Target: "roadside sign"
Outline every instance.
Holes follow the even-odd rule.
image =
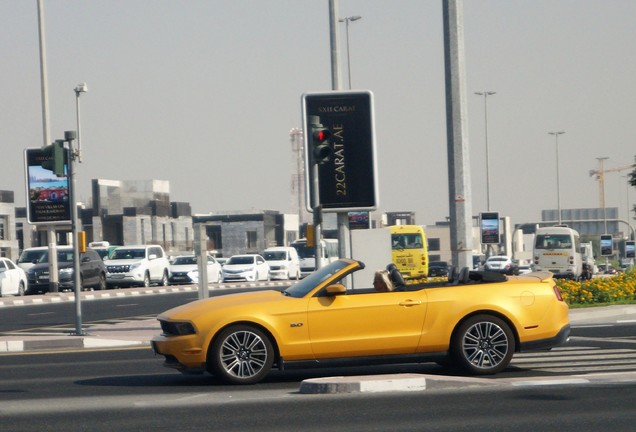
[[[351,92],[334,91],[322,93],[305,93],[302,97],[302,103],[307,193],[307,207],[310,212],[319,204],[324,212],[337,212],[375,210],[378,205],[378,187],[373,106],[373,94],[369,91],[355,91]],[[314,161],[316,151],[313,138],[317,125],[328,130],[328,143],[331,147],[331,152],[324,151],[319,154],[329,155],[318,161]],[[319,203],[314,203],[313,166],[314,162],[318,163],[318,179]]]
[[[486,244],[500,244],[499,217],[499,212],[484,212],[480,214],[480,225],[481,243]]]
[[[613,255],[613,244],[612,235],[601,235],[600,238],[600,244],[601,256],[609,256]]]
[[[64,149],[64,176],[59,177],[52,171],[41,166],[52,157],[39,148],[25,149],[25,163],[27,214],[27,221],[32,224],[71,224],[71,206],[68,170],[68,150]]]

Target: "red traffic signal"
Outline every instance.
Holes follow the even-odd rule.
[[[312,146],[314,163],[318,164],[322,164],[330,160],[332,153],[332,149],[329,140],[331,138],[332,134],[328,128],[327,128],[320,125],[312,127]]]

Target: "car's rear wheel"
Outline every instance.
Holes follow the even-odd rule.
[[[274,348],[269,338],[261,329],[248,325],[236,325],[223,330],[214,341],[208,354],[208,367],[211,372],[225,382],[233,384],[252,384],[260,381],[270,372],[274,359]]]
[[[161,285],[164,286],[168,286],[169,284],[169,278],[168,273],[165,269],[161,280]]]
[[[488,315],[477,315],[466,320],[459,326],[451,342],[451,355],[455,365],[472,374],[493,374],[504,370],[510,362],[515,350],[515,339],[510,327],[502,319]]]

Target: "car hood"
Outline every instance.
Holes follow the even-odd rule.
[[[173,272],[189,272],[194,270],[198,270],[198,266],[195,264],[186,264],[182,265],[171,265],[170,267],[170,271]]]
[[[226,270],[233,270],[231,271],[244,270],[251,269],[257,266],[255,263],[251,263],[253,264],[226,264],[222,267]]]
[[[49,263],[40,263],[32,266],[26,271],[29,272],[39,272],[43,270],[48,270],[49,268]],[[63,262],[58,262],[58,270],[61,269],[73,267],[73,263]]]
[[[136,259],[125,259],[111,260],[107,260],[103,263],[108,266],[109,265],[113,266],[120,265],[128,265],[135,264],[141,261],[142,260],[138,258]]]
[[[199,316],[212,313],[218,313],[223,314],[225,310],[229,310],[235,307],[240,307],[249,304],[251,312],[258,314],[257,310],[267,310],[267,305],[275,302],[277,303],[291,298],[283,295],[280,291],[272,290],[266,290],[262,291],[223,295],[195,301],[169,310],[159,315],[156,319],[172,321],[195,321]]]

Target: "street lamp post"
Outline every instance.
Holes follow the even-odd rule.
[[[361,16],[355,16],[351,16],[340,19],[339,18],[339,22],[345,22],[346,28],[347,55],[348,77],[348,81],[349,89],[351,89],[351,74],[350,61],[349,28],[349,21],[356,21],[362,18]]]
[[[77,127],[77,148],[78,162],[81,162],[81,139],[80,118],[80,105],[79,101],[80,99],[80,94],[88,91],[87,84],[85,83],[80,83],[75,87],[74,91],[76,95],[76,105]]]
[[[487,97],[497,93],[493,91],[484,91],[482,92],[475,92],[475,94],[484,97],[484,108],[485,130],[485,137],[486,159],[486,182],[487,204],[487,210],[490,211],[491,210],[490,199],[490,182],[489,159],[489,154],[488,131]]]
[[[561,214],[560,191],[559,165],[559,155],[558,136],[565,133],[564,131],[555,131],[553,132],[548,132],[548,134],[555,136],[556,148],[556,169],[557,191],[557,200],[558,222],[560,226],[562,219]]]

